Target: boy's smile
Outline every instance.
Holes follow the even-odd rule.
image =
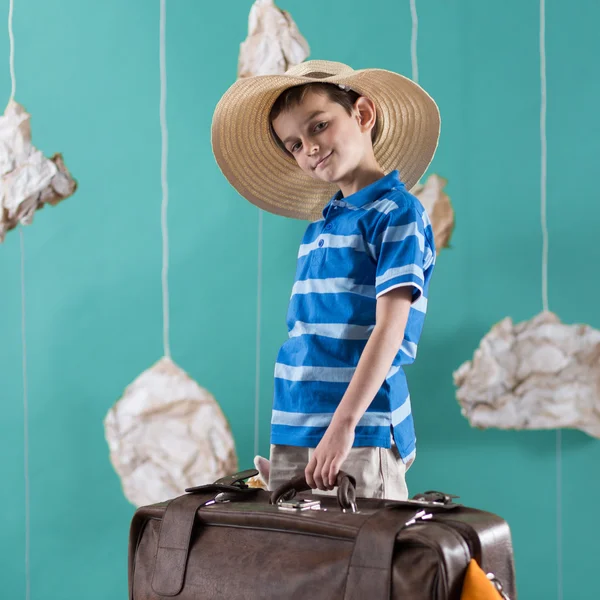
[[[323,158],[319,160],[315,168],[315,170],[319,169],[323,167],[327,164],[328,159],[332,156],[333,152],[333,150]]]
[[[371,100],[364,97],[359,98],[349,115],[343,106],[321,93],[309,90],[303,102],[283,112],[272,121],[273,129],[289,153],[296,161],[299,167],[313,178],[335,184],[339,187],[345,197],[378,179],[383,175],[374,158],[371,137],[371,130],[375,122],[375,108]]]

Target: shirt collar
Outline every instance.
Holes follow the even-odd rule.
[[[371,184],[344,198],[342,194],[341,190],[336,193],[328,204],[335,201],[348,203],[359,208],[382,197],[388,191],[404,186],[400,178],[398,169],[393,171]],[[324,217],[326,211],[323,211]]]

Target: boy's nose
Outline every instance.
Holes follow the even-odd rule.
[[[314,154],[318,153],[319,149],[318,145],[313,143],[313,144],[308,143],[308,144],[304,145],[307,150],[307,155],[310,156],[314,155]]]

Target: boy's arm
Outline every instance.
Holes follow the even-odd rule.
[[[414,288],[410,284],[391,290],[378,298],[376,308],[376,324],[359,360],[356,370],[324,436],[315,451],[305,470],[306,482],[313,488],[324,490],[333,489],[337,475],[353,444],[356,426],[382,385],[395,357],[401,346],[412,300]]]

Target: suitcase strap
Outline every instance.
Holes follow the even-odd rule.
[[[178,595],[183,588],[193,528],[197,511],[204,505],[215,502],[219,494],[228,498],[232,496],[249,497],[257,493],[258,489],[249,487],[244,484],[244,480],[257,474],[257,470],[248,470],[217,480],[215,483],[186,489],[188,493],[172,500],[167,505],[161,523],[158,542],[158,546],[152,579],[152,588],[158,595],[170,597]]]
[[[396,537],[404,528],[418,521],[432,519],[434,513],[445,512],[460,506],[449,502],[444,506],[433,506],[424,504],[413,517],[407,521],[399,520],[394,508],[406,508],[408,504],[412,507],[419,503],[407,502],[397,502],[396,504],[377,511],[365,521],[358,531],[349,565],[344,600],[363,600],[367,597],[378,598],[391,598],[392,566]]]
[[[158,595],[170,597],[179,594],[183,587],[192,531],[197,510],[207,502],[214,498],[214,494],[192,494],[181,496],[170,501],[163,516],[160,529],[157,552],[152,581],[152,588]]]
[[[159,533],[158,546],[152,580],[152,588],[159,596],[177,596],[183,588],[193,528],[197,512],[201,507],[219,500],[216,496],[220,494],[229,498],[233,495],[244,498],[258,492],[258,488],[250,491],[240,489],[235,486],[211,484],[203,487],[204,493],[191,493],[175,498],[168,503],[163,516]]]

